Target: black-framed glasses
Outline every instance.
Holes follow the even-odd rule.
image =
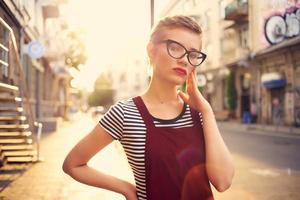
[[[196,67],[202,64],[206,58],[208,56],[204,53],[196,50],[192,50],[190,51],[188,50],[181,44],[180,43],[173,40],[168,39],[166,40],[161,41],[161,43],[166,43],[167,51],[168,53],[172,58],[179,59],[183,58],[186,54],[189,62],[192,66]]]

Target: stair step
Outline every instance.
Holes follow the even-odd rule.
[[[32,134],[31,131],[26,131],[24,132],[0,132],[0,137],[27,137],[31,135]]]
[[[37,155],[37,152],[34,150],[21,150],[17,151],[6,151],[2,152],[5,154],[3,155],[7,157],[11,157],[26,156],[32,156]]]
[[[23,129],[21,130],[28,129],[29,127],[29,125],[27,124],[8,124],[2,125],[1,123],[0,128],[1,129]]]
[[[19,91],[19,88],[17,86],[11,85],[4,83],[0,83],[0,91],[11,91],[15,92]]]
[[[26,116],[0,116],[0,121],[25,121],[26,120]]]
[[[0,144],[32,144],[33,140],[32,142],[32,139],[27,139],[28,138],[24,139],[0,139]]]
[[[30,144],[23,144],[17,145],[18,144],[14,145],[1,145],[1,147],[0,147],[2,151],[11,150],[30,150],[34,149],[34,145]]]
[[[7,157],[6,160],[7,158],[7,163],[21,163],[28,162],[32,162],[36,161],[36,157],[34,156],[19,156],[17,157]]]
[[[18,113],[23,112],[23,108],[21,107],[17,107],[15,108],[0,108],[0,112],[20,112]]]
[[[22,98],[18,97],[0,97],[0,102],[21,102],[22,100]]]
[[[4,166],[4,164],[5,166],[7,162],[7,158],[3,156],[3,158],[0,158],[0,168]]]

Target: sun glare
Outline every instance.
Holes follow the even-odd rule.
[[[70,0],[67,5],[63,7],[63,12],[68,22],[71,29],[79,29],[85,31],[86,49],[88,58],[86,63],[77,74],[72,84],[77,87],[83,89],[92,90],[94,82],[101,72],[105,71],[108,67],[112,67],[116,70],[125,66],[120,65],[120,58],[135,59],[134,56],[140,56],[142,55],[135,52],[145,52],[145,46],[150,30],[150,0],[131,0],[127,1],[121,0],[113,0],[109,1],[95,0],[84,1],[80,0]],[[155,17],[159,16],[159,13],[169,0],[161,0],[159,1],[155,1]]]
[[[119,0],[107,1],[91,0],[87,1],[77,0],[71,0],[63,9],[68,22],[71,29],[82,29],[86,34],[86,43],[88,60],[79,73],[75,77],[75,79],[72,83],[74,86],[91,90],[93,86],[94,81],[99,75],[103,71],[109,66],[112,66],[119,57],[131,56],[129,53],[133,51],[142,51],[138,48],[143,48],[145,41],[150,30],[150,4],[148,0],[137,0],[125,1]],[[121,66],[117,66],[114,68],[123,67]]]

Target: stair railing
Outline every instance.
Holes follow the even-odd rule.
[[[14,33],[11,27],[0,17],[0,24],[9,31],[9,41],[12,42],[12,47],[13,52],[15,55],[17,67],[19,68],[20,76],[19,88],[20,88],[23,94],[26,98],[26,110],[28,117],[29,115],[28,120],[33,137],[34,142],[37,146],[37,159],[39,162],[40,158],[39,149],[40,137],[42,130],[42,124],[35,121],[31,105],[30,104],[30,100],[29,93],[22,65],[20,59],[18,48],[15,37]],[[38,136],[34,133],[38,132]]]

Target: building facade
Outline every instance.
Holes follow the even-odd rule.
[[[224,119],[228,117],[228,106],[227,101],[228,95],[226,83],[229,74],[234,74],[235,90],[235,108],[233,116],[243,122],[247,123],[251,121],[265,124],[288,125],[299,125],[299,71],[298,67],[299,47],[299,37],[300,1],[282,0],[263,1],[255,0],[214,0],[209,2],[201,0],[172,0],[162,13],[162,16],[178,14],[183,14],[191,16],[198,20],[203,29],[203,51],[208,54],[208,59],[198,71],[198,73],[206,75],[207,83],[205,87],[204,94],[211,104],[216,114],[216,118]],[[247,118],[251,113],[252,118],[248,121]]]
[[[150,79],[151,72],[150,71],[151,67],[147,61],[146,50],[146,45],[141,45],[145,43],[143,40],[132,41],[132,45],[125,54],[119,55],[117,59],[111,63],[108,68],[108,72],[112,81],[112,87],[115,92],[114,101],[116,102],[120,100],[128,99],[142,93],[146,90],[149,83]],[[133,45],[136,45],[134,49]]]
[[[261,87],[260,91],[261,107],[261,122],[271,124],[300,125],[299,116],[299,79],[300,31],[300,1],[287,1],[272,1],[273,4],[265,2],[260,2],[260,15],[263,20],[257,21],[257,25],[261,28],[260,34],[256,33],[258,38],[262,42],[255,45],[254,61],[259,66],[260,82]]]
[[[65,25],[64,21],[60,17],[59,6],[62,1],[50,0],[45,1],[43,0],[5,0],[0,2],[0,16],[3,23],[0,27],[1,58],[0,82],[9,86],[15,86],[19,88],[24,103],[29,102],[33,120],[44,123],[44,131],[51,131],[55,130],[56,126],[57,117],[66,117],[68,104],[68,90],[71,77],[64,63],[64,43],[62,35]],[[16,48],[14,47],[12,38],[15,38]],[[24,112],[29,112],[27,108]]]

